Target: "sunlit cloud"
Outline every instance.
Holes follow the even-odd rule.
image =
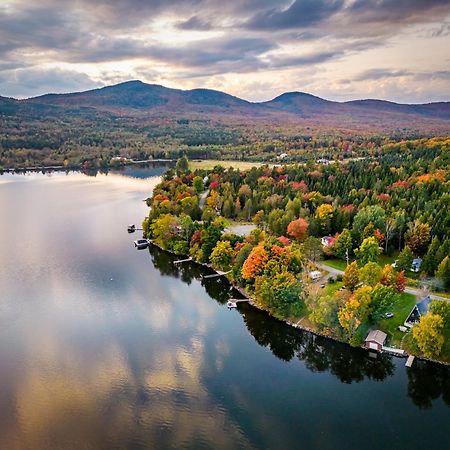
[[[449,100],[450,81],[444,77],[432,78],[433,73],[446,71],[450,58],[449,43],[450,6],[447,0],[246,0],[225,2],[217,0],[110,0],[43,0],[36,4],[24,0],[10,0],[0,6],[0,95],[23,98],[48,92],[67,92],[89,89],[132,79],[179,88],[206,87],[221,89],[249,100],[267,100],[285,91],[309,89],[314,94],[338,100],[365,97],[374,92],[374,81],[381,88],[387,84],[393,88],[378,90],[392,100],[426,101]],[[346,84],[348,89],[330,92],[330,86]],[[430,86],[422,86],[424,77],[434,79]],[[376,78],[361,78],[364,73],[378,74]],[[381,74],[387,66],[390,73]],[[265,88],[253,90],[258,85]]]

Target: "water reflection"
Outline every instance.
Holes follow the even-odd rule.
[[[244,304],[238,311],[229,311],[224,304],[234,292],[224,279],[202,279],[204,268],[194,264],[173,265],[174,257],[153,247],[148,251],[136,251],[125,226],[131,222],[138,223],[147,211],[144,199],[159,179],[132,178],[113,173],[87,177],[82,174],[34,174],[0,177],[0,207],[0,449],[108,449],[299,448],[319,448],[323,449],[396,448],[400,433],[406,448],[433,443],[444,448],[450,410],[440,399],[448,400],[448,371],[429,364],[406,373],[402,360],[386,357],[370,360],[365,353],[291,328]],[[423,424],[417,435],[410,437],[411,420]],[[383,422],[382,442],[373,429],[372,423]],[[425,414],[406,397],[406,389],[417,406],[429,407]]]
[[[353,349],[343,344],[293,328],[246,304],[241,304],[239,310],[247,328],[258,344],[269,349],[278,359],[288,362],[297,357],[311,372],[329,372],[343,383],[361,382],[365,379],[382,381],[395,373],[394,357],[384,354],[372,355],[362,349]],[[450,405],[450,372],[448,367],[416,360],[414,367],[408,371],[408,394],[416,406],[427,408],[432,407],[432,401],[440,397]],[[208,272],[201,266],[191,263],[177,265],[173,264],[174,256],[153,246],[149,249],[154,266],[164,275],[179,278],[189,285],[193,279],[200,279],[207,294],[222,305],[233,295],[233,289],[224,278],[201,280],[202,275]]]

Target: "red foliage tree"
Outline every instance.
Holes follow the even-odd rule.
[[[304,240],[306,238],[309,225],[307,221],[303,218],[299,218],[290,222],[287,228],[287,230],[288,234],[300,242]]]
[[[396,275],[395,281],[396,289],[399,292],[403,292],[405,289],[407,280],[403,270]]]

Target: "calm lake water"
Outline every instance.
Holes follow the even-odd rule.
[[[148,210],[142,200],[148,196],[163,170],[131,168],[120,174],[89,176],[75,173],[0,175],[0,446],[1,450],[112,449],[450,449],[450,371],[443,367],[418,362],[411,370],[404,368],[404,360],[384,356],[374,360],[365,353],[288,327],[245,305],[229,312],[224,303],[233,294],[225,280],[201,280],[203,269],[193,264],[174,266],[172,257],[156,249],[137,251],[132,244],[139,234],[127,234],[126,225],[140,222]]]

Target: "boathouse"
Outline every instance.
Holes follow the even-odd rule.
[[[368,349],[374,350],[381,351],[382,349],[387,336],[386,333],[385,333],[380,330],[371,330],[367,336],[365,340],[365,347]]]

